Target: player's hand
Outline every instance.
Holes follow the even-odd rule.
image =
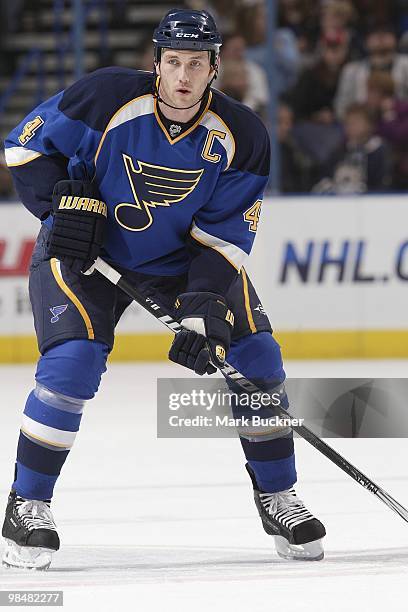
[[[217,367],[223,367],[230,345],[234,319],[233,314],[228,308],[223,297],[209,292],[192,292],[179,295],[175,304],[177,319],[185,329],[176,334],[169,352],[169,359],[194,371],[199,375],[215,373]]]
[[[75,180],[64,180],[57,183],[54,188],[52,203],[53,207],[53,224],[48,242],[48,254],[60,260],[67,266],[77,273],[83,272],[90,268],[98,256],[103,243],[107,218],[107,208],[94,184]]]

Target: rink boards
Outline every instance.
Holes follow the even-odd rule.
[[[408,205],[404,196],[367,196],[363,197],[339,197],[277,198],[264,201],[260,226],[253,251],[246,267],[262,300],[262,306],[268,314],[287,358],[408,357]],[[32,247],[40,224],[19,204],[3,204],[0,209],[0,362],[21,362],[35,360],[37,353],[28,293],[27,275]],[[116,344],[112,358],[119,360],[152,360],[166,358],[170,338],[156,321],[138,307],[132,306],[125,314],[118,327]]]

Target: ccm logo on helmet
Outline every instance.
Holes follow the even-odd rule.
[[[187,33],[176,33],[176,37],[181,38],[199,38],[199,34]]]

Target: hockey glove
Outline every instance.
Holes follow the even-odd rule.
[[[209,292],[192,292],[179,295],[175,304],[177,319],[185,329],[176,334],[169,352],[169,359],[194,371],[199,375],[215,373],[216,369],[211,362],[219,367],[223,366],[230,345],[234,319],[233,314],[228,308],[223,297]]]
[[[73,271],[77,273],[86,271],[94,262],[98,256],[103,243],[107,216],[107,206],[101,199],[97,187],[91,183],[74,180],[64,180],[58,182],[54,188],[52,203],[54,221],[48,241],[48,254],[59,259]]]

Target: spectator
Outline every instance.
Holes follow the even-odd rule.
[[[247,46],[247,58],[258,64],[267,70],[270,60],[274,61],[275,71],[275,84],[276,90],[279,95],[292,87],[295,83],[299,71],[300,59],[295,36],[289,29],[277,29],[275,36],[275,53],[273,58],[268,57],[266,42],[266,28],[267,20],[265,3],[261,0],[244,0],[237,14],[237,30],[243,33]]]
[[[278,109],[277,134],[280,147],[280,189],[281,193],[302,193],[309,192],[314,181],[312,177],[313,167],[311,160],[303,153],[297,145],[292,137],[292,132],[294,121],[294,116],[293,112],[289,106],[282,103]]]
[[[367,105],[370,110],[376,114],[377,120],[377,132],[381,136],[392,146],[393,152],[393,170],[392,174],[393,178],[392,183],[394,188],[405,191],[408,187],[408,102],[399,100],[394,97],[395,87],[391,75],[384,73],[375,73],[369,78],[368,85],[368,96]]]
[[[222,71],[219,84],[219,89],[236,100],[248,106],[261,117],[264,122],[267,122],[266,107],[257,100],[250,88],[251,83],[249,70],[246,64],[236,59],[230,59],[224,61],[222,65]]]
[[[345,30],[332,31],[325,32],[320,44],[320,59],[315,66],[304,71],[301,75],[297,84],[291,93],[289,99],[298,119],[328,124],[333,123],[335,119],[335,115],[333,106],[340,72],[347,58],[349,49],[349,37]]]
[[[279,0],[279,22],[281,27],[290,28],[296,36],[302,35],[306,31],[310,32],[310,36],[317,36],[318,26],[318,4],[313,0]]]
[[[340,118],[344,117],[345,111],[350,105],[356,102],[363,103],[367,101],[367,80],[372,71],[382,71],[391,73],[395,82],[398,99],[408,99],[408,57],[397,53],[397,40],[394,32],[386,28],[380,28],[368,33],[366,40],[366,45],[368,53],[368,58],[363,60],[346,64],[341,73],[336,98],[335,105],[337,114]]]
[[[358,15],[359,30],[364,34],[374,27],[383,24],[387,24],[394,23],[396,16],[396,4],[402,3],[406,0],[394,0],[390,1],[378,0],[353,0],[353,4]]]
[[[303,68],[313,63],[315,46],[318,38],[319,28],[319,16],[318,3],[313,0],[279,0],[279,27],[290,29],[296,37],[297,40],[298,50],[301,55],[301,65]]]
[[[321,6],[321,12],[320,21],[321,31],[324,33],[333,30],[343,30],[349,28],[355,19],[355,11],[352,3],[348,0],[330,0],[325,2]]]
[[[364,49],[359,37],[354,27],[354,23],[356,18],[356,12],[350,0],[330,0],[323,3],[321,7],[320,28],[321,26],[321,37],[339,31],[346,32],[349,42],[349,53],[350,59],[360,59],[364,54]]]
[[[243,36],[245,37],[246,43],[249,48],[255,48],[259,46],[263,47],[266,41],[266,25],[267,21],[266,6],[262,0],[245,0],[239,7],[236,15],[237,23],[237,30],[242,32]],[[262,57],[262,62],[266,62],[266,58]]]
[[[219,84],[219,89],[228,95],[242,103],[249,92],[249,75],[246,66],[238,60],[229,59],[223,62],[223,69]]]
[[[314,193],[353,194],[371,192],[380,192],[390,187],[390,167],[391,159],[387,148],[382,139],[375,134],[375,122],[370,112],[364,104],[354,104],[346,111],[344,124],[345,136],[344,142],[334,154],[332,158],[321,172],[321,180],[314,189]]]
[[[391,74],[385,72],[377,71],[370,74],[367,83],[367,107],[375,118],[380,122],[383,111],[389,107],[389,102],[393,103],[395,96],[395,84]]]
[[[245,58],[246,46],[244,37],[238,33],[234,33],[230,35],[224,36],[221,57],[220,80],[222,83],[222,76],[224,68],[224,62],[233,61],[240,62],[248,78],[248,86],[247,91],[242,102],[248,106],[256,112],[265,113],[269,100],[269,91],[267,79],[265,71],[257,64]]]

